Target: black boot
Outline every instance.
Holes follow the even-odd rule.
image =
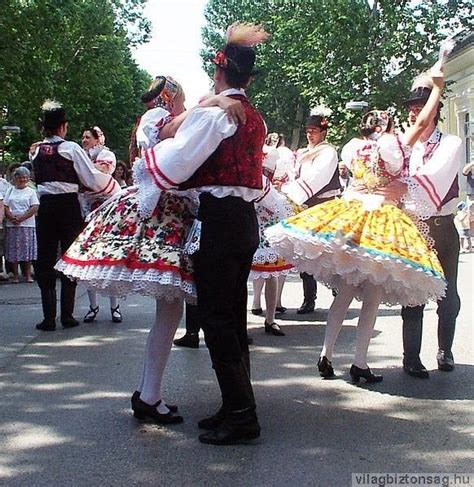
[[[42,306],[44,318],[42,322],[36,325],[36,329],[44,331],[54,331],[56,328],[56,305],[57,307],[56,298],[56,288],[40,288],[41,292]]]
[[[303,282],[303,286],[304,300],[302,306],[297,310],[297,314],[308,314],[314,312],[317,289],[316,281],[312,275],[305,273],[301,273],[300,276]]]
[[[75,327],[79,325],[79,323],[73,316],[74,307],[75,303],[75,297],[76,283],[71,281],[66,278],[61,278],[61,294],[60,298],[61,314],[61,323],[64,328],[70,328]]]
[[[198,423],[198,427],[202,429],[211,430],[220,427],[224,421],[227,414],[227,411],[222,406],[217,413],[207,418],[202,419]]]
[[[182,337],[173,341],[173,343],[177,346],[192,348],[196,349],[199,348],[199,334],[197,333],[192,333],[186,332],[186,334]]]
[[[198,440],[203,443],[218,445],[228,445],[248,442],[257,439],[260,435],[261,430],[254,407],[245,409],[245,410],[229,412],[225,417],[221,424],[214,429],[200,435]]]

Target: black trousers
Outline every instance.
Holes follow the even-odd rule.
[[[201,320],[199,314],[198,305],[192,304],[186,302],[185,307],[185,319],[186,333],[190,333],[195,334],[199,333],[201,326]]]
[[[460,300],[457,290],[457,282],[459,251],[459,240],[452,216],[430,218],[427,222],[430,229],[430,235],[434,240],[437,253],[447,281],[446,296],[437,302],[438,328],[438,348],[450,353],[454,337],[456,320],[460,309]],[[404,360],[408,362],[416,362],[419,358],[421,348],[424,305],[415,307],[402,307]]]
[[[249,352],[247,340],[247,283],[253,256],[258,246],[259,240],[258,224],[253,204],[236,197],[216,198],[205,192],[201,195],[198,218],[202,223],[199,251],[194,256],[194,274],[197,290],[199,315],[212,362],[221,391],[223,406],[226,410],[235,411],[255,407],[255,401],[250,380],[249,359]]]
[[[317,282],[313,276],[313,275],[309,274],[305,272],[300,273],[300,277],[302,280],[303,284],[304,304],[314,304],[317,296]]]
[[[43,195],[40,199],[40,204],[37,217],[37,232],[38,256],[35,268],[35,274],[39,286],[42,290],[56,288],[56,273],[54,266],[58,258],[58,245],[62,254],[67,250],[79,234],[83,227],[83,223],[77,193],[68,193],[56,195]],[[76,284],[64,276],[61,276],[62,287],[75,288]]]

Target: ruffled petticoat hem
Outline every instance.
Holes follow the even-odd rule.
[[[424,304],[429,300],[437,301],[445,295],[446,284],[443,276],[431,269],[424,268],[420,265],[397,256],[393,256],[377,251],[356,246],[351,246],[344,240],[339,241],[336,236],[296,233],[280,224],[268,229],[265,233],[271,244],[285,260],[292,263],[300,271],[314,275],[316,279],[330,288],[336,288],[344,282],[354,286],[363,287],[364,281],[382,287],[382,303],[389,305],[416,306]],[[363,299],[362,292],[357,298]]]
[[[249,276],[250,280],[264,279],[268,279],[272,277],[276,277],[285,276],[297,272],[292,263],[287,265],[289,266],[285,268],[280,267],[273,269],[268,265],[260,268],[257,266],[252,266]]]
[[[193,279],[181,276],[178,270],[160,271],[156,269],[131,269],[121,265],[112,266],[108,265],[84,266],[66,262],[62,259],[56,264],[55,269],[61,272],[71,279],[80,281],[89,289],[95,290],[103,295],[124,298],[129,294],[139,294],[157,299],[164,298],[169,301],[179,298],[183,299],[190,303],[196,304],[196,289]]]

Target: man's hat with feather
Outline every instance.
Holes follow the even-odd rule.
[[[66,114],[65,110],[61,104],[54,100],[46,99],[41,108],[42,114],[40,121],[43,128],[47,130],[53,130],[58,128],[62,124],[67,122]]]
[[[228,27],[226,34],[226,46],[221,50],[217,51],[215,57],[211,60],[215,65],[224,70],[232,71],[238,74],[252,76],[259,72],[254,70],[255,58],[255,46],[264,42],[268,37],[268,33],[266,33],[262,26],[249,23],[235,23]]]

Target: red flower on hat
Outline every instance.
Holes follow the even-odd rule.
[[[213,63],[220,67],[224,67],[223,68],[227,67],[228,63],[228,60],[224,52],[220,50],[218,50],[214,58],[212,60]]]

